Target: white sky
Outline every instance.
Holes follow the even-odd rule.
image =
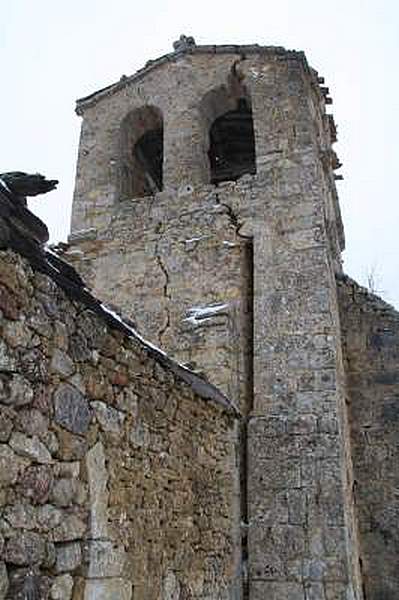
[[[65,240],[68,233],[80,120],[74,113],[75,100],[119,79],[122,74],[131,75],[147,61],[172,50],[172,44],[182,33],[194,36],[197,43],[258,43],[262,45],[279,45],[305,51],[309,62],[326,80],[334,101],[332,109],[338,128],[338,143],[334,146],[344,166],[340,171],[345,178],[338,186],[346,234],[345,271],[364,285],[368,275],[373,274],[376,286],[384,298],[399,308],[399,208],[396,175],[399,170],[398,148],[399,136],[399,0],[337,0],[330,2],[319,0],[249,0],[238,2],[223,0],[155,0],[144,2],[121,0],[6,0],[3,5],[0,27],[1,89],[0,99],[1,123],[0,171],[14,170],[37,171],[61,181],[58,190],[31,202],[31,207],[50,227],[52,241]]]

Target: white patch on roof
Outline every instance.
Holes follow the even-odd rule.
[[[129,325],[113,310],[101,303],[101,308],[107,313],[122,324],[131,334],[133,338],[139,341],[146,347],[153,350],[157,354],[163,356],[166,360],[173,372],[177,374],[197,392],[202,397],[211,399],[214,397],[215,400],[239,415],[238,409],[216,388],[200,377],[188,367],[178,361],[172,360],[159,348],[141,336],[133,327]],[[227,307],[227,304],[218,304],[211,307],[212,312],[222,310],[222,307]],[[189,376],[189,379],[185,374],[186,372]],[[206,309],[199,309],[202,311]]]
[[[46,252],[54,256],[59,259],[60,259],[59,253],[58,255],[53,249],[52,251],[51,247],[46,245],[46,249],[45,247]]]
[[[0,179],[0,184],[7,192],[11,193],[11,191],[7,184],[6,183],[1,177]]]
[[[136,339],[142,343],[146,346],[165,356],[166,356],[166,353],[150,342],[142,337],[134,328],[126,323],[122,318],[122,317],[102,303],[101,302],[101,307],[104,311],[110,315],[122,324],[132,335]]]

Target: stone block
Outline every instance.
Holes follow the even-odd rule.
[[[81,546],[80,542],[69,542],[71,543],[59,544],[56,545],[56,571],[59,573],[68,572],[72,572],[80,566],[82,561],[82,555]]]
[[[87,400],[85,398],[78,389],[68,384],[61,384],[57,389],[54,394],[55,419],[57,423],[64,427],[69,431],[75,434],[82,434],[86,432],[89,426],[91,418],[91,414]]]
[[[130,582],[120,578],[108,578],[110,579],[87,580],[85,585],[84,600],[109,600],[113,598],[120,600],[132,600],[132,585]]]
[[[42,464],[48,464],[52,462],[51,454],[37,436],[29,437],[19,432],[13,432],[9,442],[10,447],[19,455]]]
[[[103,402],[95,401],[90,404],[94,412],[96,418],[100,424],[102,429],[107,432],[116,433],[120,433],[123,423],[125,419],[125,414],[118,410],[110,406]]]
[[[98,579],[109,577],[119,577],[122,575],[126,559],[126,552],[122,546],[116,546],[110,541],[93,540],[88,543],[88,563],[89,563],[87,575],[89,578]]]
[[[50,596],[51,600],[71,600],[72,596],[73,586],[73,578],[68,574],[64,574],[66,575],[61,575],[55,578],[54,582],[50,590]]]
[[[251,595],[251,600],[306,600],[305,591],[301,583],[285,582],[255,581],[251,585],[250,591]]]
[[[32,465],[27,468],[19,479],[18,482],[18,490],[24,498],[30,498],[36,504],[44,504],[48,499],[53,480],[53,476],[50,467],[42,465]]]
[[[4,562],[5,561],[0,561],[0,600],[5,600],[7,593],[9,585],[7,570],[6,566]]]
[[[107,487],[108,475],[105,464],[105,456],[103,444],[97,441],[97,444],[87,452],[86,464],[88,476],[91,514],[90,515],[90,534],[93,539],[107,538],[107,516],[108,500],[109,496]]]
[[[60,377],[65,378],[71,377],[75,373],[76,367],[72,359],[64,352],[56,348],[54,351],[50,364],[51,371],[59,375]]]
[[[44,538],[37,533],[24,531],[14,535],[7,541],[5,549],[5,559],[7,563],[21,566],[28,565],[41,565],[45,559],[46,553]]]

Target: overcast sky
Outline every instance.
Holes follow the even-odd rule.
[[[198,44],[255,43],[304,50],[311,65],[324,76],[334,101],[331,108],[338,126],[338,143],[334,147],[344,165],[340,172],[346,178],[338,184],[347,241],[344,262],[346,272],[364,285],[372,274],[376,286],[385,299],[399,307],[399,208],[396,176],[399,172],[398,144],[399,140],[399,0],[307,0],[247,1],[207,0],[150,0],[143,2],[120,0],[9,0],[3,4],[0,28],[0,48],[2,81],[0,98],[1,122],[0,172],[10,170],[38,171],[61,181],[58,190],[33,201],[29,206],[49,225],[52,242],[66,239],[68,233],[80,121],[74,112],[75,100],[119,79],[122,74],[131,75],[147,61],[172,50],[172,43],[183,33],[194,36]]]

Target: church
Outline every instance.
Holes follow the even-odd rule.
[[[31,583],[46,597],[82,600],[393,600],[398,597],[399,489],[399,314],[343,273],[341,257],[345,242],[336,186],[341,165],[333,148],[338,132],[328,106],[333,103],[323,78],[309,65],[303,52],[258,45],[200,46],[191,37],[181,36],[170,53],[146,64],[141,70],[76,102],[82,121],[70,237],[51,259],[41,240],[35,264],[18,245],[15,232],[2,242],[0,306],[11,291],[19,299],[14,312],[4,309],[4,374],[11,398],[16,384],[26,386],[29,402],[2,400],[11,426],[1,445],[0,464],[15,463],[4,484],[6,598],[16,598]],[[29,329],[23,354],[15,340],[17,322]],[[29,545],[44,549],[34,560],[22,556]],[[35,476],[47,481],[42,500]],[[20,217],[6,217],[5,226],[12,229]],[[70,292],[65,281],[71,278],[80,292]]]

